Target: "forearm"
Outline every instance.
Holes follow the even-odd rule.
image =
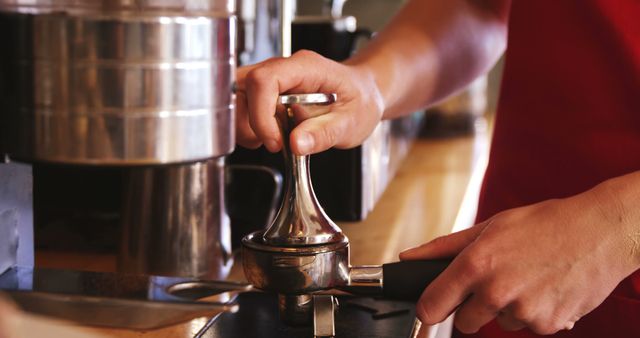
[[[506,0],[411,0],[373,42],[347,62],[372,73],[382,95],[385,106],[384,118],[391,118],[411,112],[434,103],[461,88],[479,75],[489,70],[503,52],[506,45],[506,25],[510,2]]]
[[[621,255],[622,259],[626,261],[631,272],[640,267],[640,170],[633,173],[611,179],[608,180],[595,187],[588,192],[593,196],[597,210],[606,223],[611,225],[615,232],[619,232],[621,241],[620,249],[622,250]]]

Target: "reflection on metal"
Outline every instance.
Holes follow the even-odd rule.
[[[272,57],[276,57],[281,55],[281,42],[280,37],[281,33],[280,24],[280,20],[282,8],[280,0],[236,0],[237,4],[238,28],[238,44],[237,49],[239,64],[241,66],[253,64],[260,62]]]
[[[9,154],[20,159],[83,164],[158,164],[201,160],[230,153],[234,145],[231,83],[235,75],[235,21],[228,10],[233,8],[228,0],[179,0],[138,2],[132,7],[129,1],[86,2],[83,6],[76,1],[18,1],[27,5],[14,7],[14,1],[2,0],[0,6],[1,38],[13,48],[4,48],[0,53],[0,89],[0,100],[5,114],[0,133]]]
[[[291,26],[295,12],[295,0],[280,0],[281,7],[280,18],[280,39],[281,43],[280,48],[280,56],[285,57],[291,56],[292,49],[291,38]]]
[[[261,231],[247,235],[243,240],[242,264],[248,281],[257,288],[284,294],[298,294],[307,293],[339,287],[347,284],[349,279],[348,252],[348,241],[322,245],[313,245],[293,247],[282,247],[264,244]]]
[[[33,212],[33,181],[32,166],[27,164],[5,162],[0,159],[0,274],[7,268],[15,265],[29,267],[34,266]],[[0,114],[2,114],[2,107],[0,107]],[[0,129],[2,123],[0,119]]]
[[[205,282],[211,292],[216,291],[224,301],[203,301],[194,296],[199,294],[185,292],[190,285],[181,285],[182,296],[178,296],[171,292],[173,286],[184,282],[184,278],[176,278],[153,276],[26,268],[13,268],[0,276],[0,289],[27,311],[69,320],[83,324],[90,325],[139,329],[152,329],[178,323],[202,316],[214,316],[223,312],[235,312],[238,308],[234,301],[234,294],[250,290],[250,285],[239,283],[216,281]]]
[[[8,269],[17,265],[18,247],[19,238],[18,233],[18,226],[17,213],[15,209],[4,210],[0,209],[0,274],[1,274]]]
[[[335,335],[334,309],[335,303],[334,296],[329,295],[315,295],[313,298],[313,313],[314,333],[314,337],[334,337]]]
[[[317,93],[313,94],[282,95],[278,101],[284,106],[275,114],[281,128],[283,143],[283,153],[285,160],[285,184],[283,202],[275,221],[264,233],[264,243],[273,246],[304,246],[344,242],[346,238],[337,225],[333,223],[321,208],[313,191],[309,168],[309,156],[299,156],[293,154],[289,142],[289,135],[299,120],[320,114],[318,111],[325,111],[325,106],[335,102],[335,95]]]
[[[313,318],[312,318],[314,303],[314,297],[308,294],[288,295],[278,294],[278,303],[280,318],[289,325],[296,326],[307,325],[311,323]]]
[[[381,293],[383,285],[383,268],[379,265],[366,265],[364,266],[353,266],[350,268],[349,279],[349,290],[352,292],[357,292],[361,294],[372,293]]]
[[[211,279],[226,279],[233,261],[231,253],[230,223],[224,203],[224,157],[219,157],[204,162],[154,167],[133,167],[127,173],[123,218],[123,235],[118,263],[119,271],[131,273],[204,278]]]

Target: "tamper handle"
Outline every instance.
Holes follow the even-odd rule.
[[[278,100],[278,110],[275,115],[280,126],[283,143],[283,153],[285,161],[283,202],[276,218],[264,233],[263,238],[264,243],[274,246],[287,247],[299,247],[343,242],[347,239],[336,224],[330,220],[319,204],[313,191],[309,168],[309,156],[299,156],[292,153],[290,145],[290,133],[297,124],[296,118],[307,118],[321,114],[327,111],[325,107],[336,101],[336,94],[312,93],[314,94],[299,94],[281,95]]]
[[[423,260],[412,260],[383,264],[383,298],[417,301],[425,288],[443,272],[453,260],[449,258],[447,259]]]

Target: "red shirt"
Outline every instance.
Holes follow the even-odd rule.
[[[514,0],[511,9],[505,69],[489,164],[480,199],[478,221],[484,220],[500,211],[549,199],[570,196],[583,192],[610,178],[640,170],[640,0]],[[553,337],[640,337],[640,269],[621,283],[604,303],[577,322],[573,330],[560,332]],[[493,321],[472,337],[532,337],[537,336],[527,329],[516,332],[504,332]]]

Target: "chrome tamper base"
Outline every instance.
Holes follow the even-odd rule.
[[[322,245],[313,245],[301,247],[290,247],[274,246],[263,243],[262,232],[255,232],[245,237],[242,241],[242,259],[245,275],[249,282],[257,288],[266,291],[279,293],[279,307],[282,320],[291,325],[305,325],[311,323],[313,307],[311,293],[322,290],[331,289],[349,284],[349,244],[345,236],[341,242]]]
[[[341,242],[322,245],[317,245],[301,247],[281,247],[264,244],[262,238],[262,232],[255,232],[242,239],[243,251],[243,267],[247,278],[251,284],[260,289],[276,292],[280,294],[301,294],[324,290],[346,285],[349,280],[349,244],[345,237]]]

